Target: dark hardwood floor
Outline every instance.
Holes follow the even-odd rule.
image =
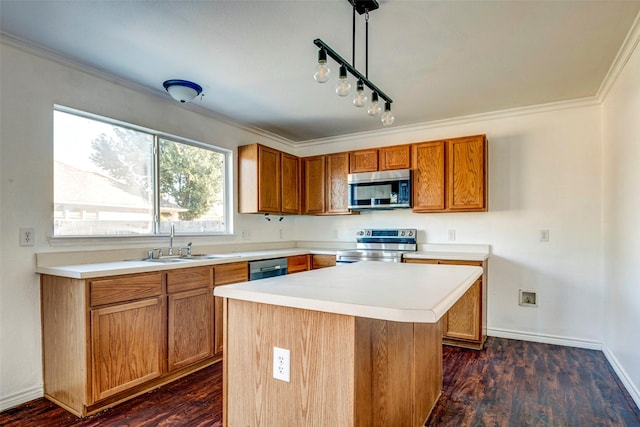
[[[640,412],[615,375],[601,352],[574,348],[495,338],[489,338],[485,350],[480,352],[444,346],[444,381],[442,395],[425,426],[640,426]],[[0,426],[221,426],[222,414],[222,365],[219,363],[168,385],[85,419],[80,419],[44,399],[38,399],[0,413]]]

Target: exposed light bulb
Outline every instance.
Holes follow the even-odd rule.
[[[339,73],[339,77],[338,82],[336,88],[336,94],[343,97],[348,95],[351,88],[351,85],[348,80],[347,75],[347,70],[345,66],[341,65]]]
[[[385,103],[385,108],[384,112],[381,117],[381,120],[384,126],[387,126],[392,125],[395,119],[394,115],[391,111],[391,104],[388,102]]]
[[[320,49],[318,55],[318,62],[314,70],[314,79],[319,83],[324,83],[328,81],[330,76],[331,71],[327,64],[327,57],[325,49]]]
[[[379,114],[380,114],[381,108],[380,104],[379,103],[377,91],[372,93],[371,101],[370,105],[367,111],[367,113],[371,116],[375,116]]]
[[[357,107],[363,107],[368,99],[364,92],[364,84],[362,80],[358,80],[356,87],[356,93],[354,96],[353,101],[353,105]]]

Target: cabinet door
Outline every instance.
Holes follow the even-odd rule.
[[[456,303],[449,309],[444,327],[443,336],[453,338],[466,340],[481,341],[481,309],[480,305],[481,299],[481,287],[482,280],[478,279]]]
[[[429,142],[414,144],[412,157],[413,183],[413,212],[420,212],[441,211],[445,209],[445,141],[435,141]]]
[[[348,185],[347,181],[349,169],[349,153],[338,153],[326,156],[326,172],[327,176],[326,183],[326,194],[327,198],[326,213],[348,213]]]
[[[366,150],[360,150],[349,153],[349,169],[350,173],[367,172],[373,172],[378,170],[378,149],[368,149]]]
[[[181,368],[212,356],[213,326],[213,297],[211,288],[207,287],[199,289],[181,292],[169,295],[168,300],[168,367],[169,371]]]
[[[325,212],[325,156],[311,156],[303,159],[304,165],[304,214],[321,214]]]
[[[216,265],[214,269],[214,286],[234,283],[243,282],[248,280],[248,262],[238,262],[234,263]],[[219,297],[214,297],[214,354],[219,356],[223,351],[223,329],[224,325],[223,310],[223,298]]]
[[[287,259],[287,274],[291,274],[305,271],[309,270],[309,255],[299,255],[295,256],[289,256]]]
[[[379,149],[379,170],[381,171],[386,170],[407,169],[411,167],[410,160],[410,145],[403,145],[399,146],[384,147]]]
[[[317,269],[322,268],[331,267],[336,265],[336,255],[331,255],[313,254],[312,257],[312,269]]]
[[[260,145],[259,144],[258,149],[258,208],[259,212],[264,212],[279,213],[281,204],[281,193],[280,188],[281,182],[280,173],[281,169],[280,160],[280,151]]]
[[[214,297],[214,346],[213,350],[215,355],[221,355],[223,352],[223,345],[224,337],[223,330],[224,326],[223,307],[223,297]]]
[[[113,306],[91,310],[91,340],[92,392],[93,402],[103,399],[162,375],[163,336],[162,303],[159,297]]]
[[[486,140],[484,135],[452,139],[447,142],[448,156],[447,160],[448,170],[447,182],[448,210],[461,210],[486,211]]]
[[[300,175],[299,158],[295,156],[285,153],[281,153],[281,213],[298,214],[300,211]]]

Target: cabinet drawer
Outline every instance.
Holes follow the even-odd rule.
[[[248,262],[239,262],[237,263],[232,263],[228,264],[216,265],[214,269],[214,285],[220,285],[241,282],[248,281]]]
[[[288,274],[290,274],[309,270],[309,255],[299,255],[297,256],[291,256],[287,258],[288,265],[287,269]]]
[[[91,306],[96,306],[139,299],[162,295],[162,273],[158,273],[124,276],[119,276],[111,278],[95,280],[90,280],[90,302]]]
[[[167,273],[167,292],[172,293],[211,286],[213,282],[213,271],[212,267],[195,267],[183,269],[172,270]]]

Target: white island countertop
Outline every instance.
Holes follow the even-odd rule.
[[[482,267],[374,262],[362,262],[255,281],[215,287],[214,296],[247,301],[361,317],[401,322],[436,323],[483,273]]]

